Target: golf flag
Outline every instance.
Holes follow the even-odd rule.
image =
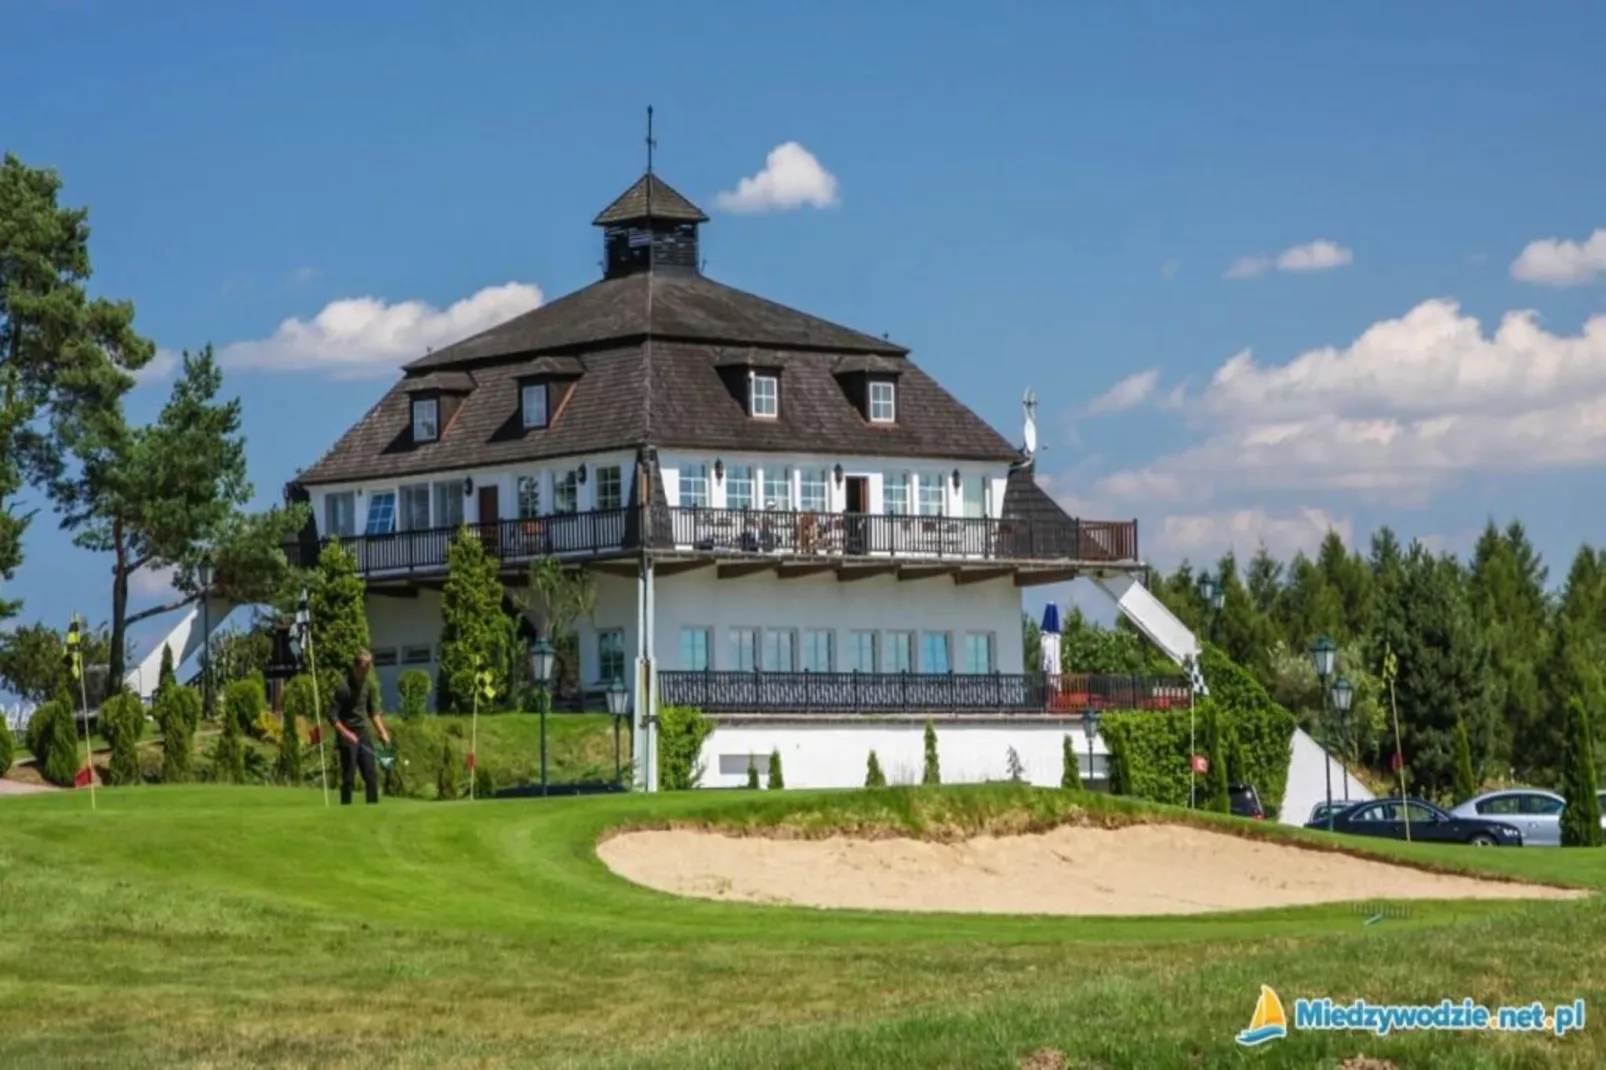
[[[92,769],[87,765],[78,770],[74,777],[74,788],[83,787],[92,783],[93,778]]]
[[[80,627],[80,622],[75,614],[70,622],[65,641],[65,656],[72,679],[76,682],[82,678],[82,661]]]
[[[475,767],[476,761],[476,755],[471,751],[465,755],[465,765],[468,770],[472,771]]]
[[[321,725],[314,724],[309,727],[309,743],[314,744],[320,744],[322,741],[322,736]]]
[[[1192,758],[1192,768],[1194,772],[1202,774],[1207,774],[1209,770],[1209,759],[1202,755],[1194,755]]]

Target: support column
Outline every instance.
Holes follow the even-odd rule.
[[[659,708],[657,671],[654,636],[656,624],[655,611],[655,571],[652,561],[648,558],[645,573],[645,631],[647,700],[646,765],[647,769],[646,790],[655,793],[659,788],[658,738],[658,718]]]
[[[648,791],[648,776],[647,757],[650,753],[648,730],[650,681],[648,672],[646,595],[649,563],[644,557],[638,567],[636,599],[636,629],[637,645],[632,703],[632,749],[633,763],[632,784],[633,790]]]

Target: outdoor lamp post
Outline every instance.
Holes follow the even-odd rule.
[[[1197,586],[1199,595],[1209,612],[1208,631],[1213,638],[1216,617],[1225,605],[1225,591],[1219,580],[1205,572],[1199,578]]]
[[[1089,791],[1091,790],[1094,777],[1094,741],[1098,734],[1100,715],[1097,709],[1089,707],[1084,713],[1084,731],[1087,739],[1089,759],[1088,780]]]
[[[209,590],[215,577],[213,565],[209,556],[203,556],[197,567],[197,578],[201,588],[203,639],[203,708],[207,716],[211,718],[213,711],[212,684],[212,662],[210,648]]]
[[[541,694],[540,724],[541,792],[544,797],[548,791],[547,711],[551,701],[550,686],[554,670],[555,650],[552,644],[539,636],[531,645],[529,653],[531,673]]]
[[[608,711],[613,718],[616,770],[616,787],[622,787],[621,722],[627,711],[628,703],[628,694],[622,681],[617,676],[610,680],[606,690],[606,698]]]
[[[1347,678],[1339,676],[1331,688],[1330,698],[1334,709],[1339,715],[1344,742],[1345,753],[1348,754],[1352,744],[1349,714],[1353,700],[1353,690]],[[1344,779],[1343,792],[1344,801],[1349,802],[1347,766]]]
[[[1331,759],[1328,734],[1328,703],[1329,699],[1327,681],[1332,677],[1336,662],[1336,647],[1330,638],[1324,635],[1317,638],[1311,651],[1312,660],[1318,678],[1321,695],[1321,745],[1324,752],[1324,771],[1326,787],[1327,821],[1328,831],[1333,831],[1332,793],[1331,788]]]

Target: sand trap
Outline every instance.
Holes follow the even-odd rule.
[[[1257,909],[1354,900],[1489,898],[1553,899],[1582,897],[1586,892],[1438,874],[1332,852],[1305,849],[1174,825],[1137,825],[1115,829],[1064,827],[1039,835],[979,838],[954,845],[903,839],[777,839],[683,830],[623,833],[600,844],[597,853],[610,868],[628,880],[666,892],[712,899],[798,904],[818,907],[1005,914],[1145,915]]]

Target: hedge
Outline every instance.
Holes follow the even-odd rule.
[[[662,706],[659,712],[657,757],[659,762],[658,787],[664,791],[695,789],[700,781],[704,770],[699,759],[703,742],[713,730],[713,723],[696,707]]]
[[[1212,646],[1206,646],[1201,663],[1211,694],[1195,708],[1195,753],[1205,753],[1207,707],[1214,706],[1221,732],[1230,734],[1234,755],[1241,767],[1230,770],[1233,776],[1256,786],[1270,818],[1279,812],[1287,782],[1295,720],[1289,712],[1277,704],[1251,675]],[[1112,791],[1170,805],[1188,805],[1190,784],[1189,739],[1190,712],[1182,710],[1110,713],[1102,721],[1100,731],[1110,751]],[[1197,784],[1199,805],[1205,802],[1207,786],[1202,776]]]

